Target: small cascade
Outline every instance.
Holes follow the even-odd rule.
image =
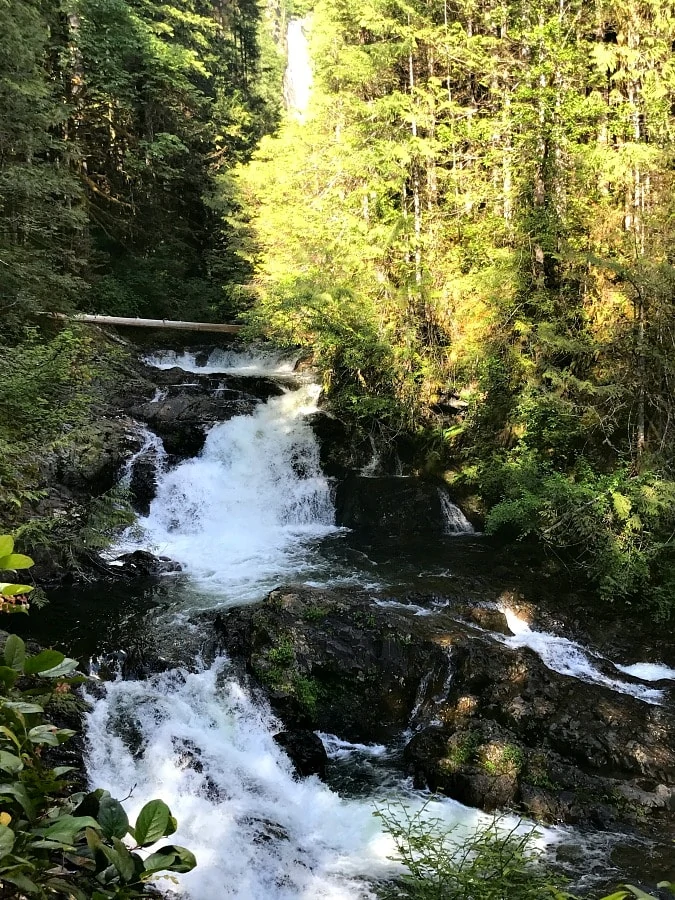
[[[444,522],[444,533],[448,535],[472,534],[476,531],[463,513],[460,508],[451,501],[447,493],[441,488],[438,490]]]
[[[284,78],[284,99],[287,110],[302,122],[308,109],[313,78],[308,42],[305,32],[310,20],[306,19],[291,19],[288,24],[287,37],[287,66]]]
[[[381,455],[377,448],[375,441],[371,434],[369,438],[372,453],[371,458],[367,464],[363,467],[360,474],[365,477],[375,477],[381,473],[382,467],[382,462]]]
[[[129,487],[132,481],[135,466],[140,461],[151,459],[156,470],[161,471],[165,467],[167,459],[167,455],[161,438],[146,427],[142,425],[141,432],[143,443],[140,449],[132,455],[125,465],[120,481],[124,487]]]
[[[143,359],[146,365],[164,370],[178,367],[184,371],[202,375],[223,374],[231,374],[245,376],[279,376],[293,374],[299,356],[281,352],[241,352],[229,350],[215,349],[206,356],[187,351],[181,352],[168,350],[146,355]]]
[[[414,723],[422,708],[427,698],[428,691],[436,672],[432,669],[424,675],[419,684],[413,708],[410,715],[409,723]]]
[[[494,638],[511,647],[528,647],[536,653],[548,668],[560,674],[586,681],[603,685],[617,692],[631,695],[649,704],[659,704],[663,698],[663,691],[609,677],[601,670],[598,663],[606,661],[598,654],[594,654],[571,640],[552,634],[533,630],[515,611],[504,606],[501,610],[506,618],[509,629],[513,632],[512,636],[505,636],[493,633]]]

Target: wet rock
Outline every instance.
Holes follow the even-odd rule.
[[[405,749],[405,761],[418,786],[425,784],[460,801],[487,809],[507,805],[547,820],[589,824],[605,829],[618,820],[633,820],[643,809],[669,809],[675,777],[675,721],[671,711],[613,691],[603,685],[591,684],[550,671],[534,652],[524,648],[513,649],[476,636],[454,641],[452,649],[453,676],[447,697],[437,712],[442,724],[416,734]],[[644,778],[659,784],[644,791],[636,785]]]
[[[385,739],[406,726],[423,680],[440,684],[447,669],[447,657],[434,641],[413,638],[414,617],[374,606],[368,593],[330,591],[304,587],[288,587],[273,591],[263,603],[226,612],[217,619],[220,646],[245,660],[247,668],[266,689],[273,707],[289,727],[333,732],[352,741],[371,742]]]
[[[308,422],[318,440],[322,470],[327,476],[343,478],[352,473],[361,471],[369,462],[373,455],[373,448],[369,440],[332,414],[322,411],[308,417]]]
[[[123,554],[116,558],[116,574],[135,577],[144,576],[156,576],[183,571],[181,565],[177,562],[165,556],[156,556],[147,551],[139,550]]]
[[[445,520],[437,483],[413,477],[370,477],[352,475],[339,482],[336,493],[336,519],[338,524],[359,531],[379,531],[394,536],[409,534],[430,534],[441,535],[445,528]]]
[[[56,482],[79,495],[86,497],[103,493],[114,486],[125,462],[133,452],[139,449],[142,441],[138,433],[138,426],[132,420],[121,418],[100,420],[72,432],[55,450],[50,460],[46,461],[46,480]]]
[[[250,414],[254,407],[254,402],[251,398],[236,391],[229,391],[216,396],[190,395],[182,393],[159,402],[145,404],[134,408],[133,412],[139,418],[147,422],[151,429],[161,437],[168,453],[181,457],[191,457],[197,455],[204,445],[207,430],[215,424],[240,415]]]
[[[325,748],[321,740],[314,732],[307,730],[282,731],[274,736],[275,742],[282,747],[291,760],[298,775],[304,777],[316,774],[321,778],[325,777],[328,758]]]
[[[141,515],[147,516],[149,512],[151,503],[157,493],[158,465],[159,461],[158,452],[154,447],[136,459],[133,465],[129,485],[134,510]]]

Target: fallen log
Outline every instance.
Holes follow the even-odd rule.
[[[158,319],[148,319],[99,315],[78,314],[70,316],[63,313],[49,313],[52,318],[69,319],[78,322],[101,325],[111,325],[116,326],[182,330],[236,334],[241,331],[242,326],[229,324],[198,322],[192,322]]]

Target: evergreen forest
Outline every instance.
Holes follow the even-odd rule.
[[[342,0],[289,7],[250,0],[79,0],[73,4],[4,0],[0,6],[0,299],[2,337],[3,497],[12,510],[33,497],[35,452],[86,420],[105,355],[81,329],[50,326],[40,314],[72,311],[245,323],[247,336],[310,350],[321,370],[327,403],[358,434],[388,447],[404,442],[416,471],[445,478],[460,495],[474,497],[489,531],[511,539],[537,539],[608,602],[639,602],[663,620],[675,606],[673,535],[675,531],[674,252],[675,7],[662,1],[568,2]],[[289,16],[304,16],[314,68],[311,101],[303,115],[283,112],[284,33]]]

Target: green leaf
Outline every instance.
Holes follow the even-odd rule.
[[[135,868],[132,855],[122,842],[117,838],[113,838],[114,849],[102,843],[100,849],[106,857],[115,867],[124,881],[130,881],[134,878],[135,872]]]
[[[129,821],[126,813],[120,802],[111,797],[105,797],[101,800],[97,819],[104,834],[107,838],[122,838],[128,833],[129,827]]]
[[[29,568],[34,565],[34,561],[26,555],[13,553],[0,558],[0,570],[10,570],[14,571]]]
[[[0,666],[0,681],[5,687],[10,688],[14,685],[18,676],[16,671],[7,666]]]
[[[27,793],[25,786],[19,782],[14,783],[8,783],[0,784],[0,795],[9,796],[13,796],[22,807],[30,821],[33,821],[35,817],[35,810],[34,805]]]
[[[144,874],[149,875],[161,871],[171,871],[181,873],[185,873],[191,871],[198,864],[192,852],[183,847],[175,845],[167,845],[146,858],[144,862]]]
[[[28,585],[1,582],[0,585],[0,595],[3,595],[7,597],[26,594],[33,591],[33,587]]]
[[[0,537],[0,558],[7,557],[13,553],[14,545],[14,541],[12,536],[7,534],[2,534]]]
[[[160,798],[149,802],[142,808],[136,821],[134,832],[135,839],[139,846],[147,846],[155,842],[165,835],[170,822],[171,814],[167,805]]]
[[[21,759],[14,754],[0,749],[0,769],[11,774],[16,774],[23,769],[24,765]]]
[[[4,706],[26,715],[31,714],[40,713],[44,711],[42,706],[34,703],[30,703],[23,701],[5,701],[3,704]]]
[[[9,854],[13,848],[15,840],[15,834],[7,825],[0,825],[0,859],[4,858],[8,854]]]
[[[59,742],[56,732],[57,730],[55,726],[46,724],[42,724],[31,728],[28,733],[28,737],[31,742],[37,744],[45,744],[49,746],[58,746]]]
[[[46,829],[41,831],[42,835],[45,839],[59,842],[68,845],[73,845],[75,838],[80,832],[86,828],[98,829],[99,825],[92,817],[76,817],[69,814],[62,816]]]
[[[70,883],[60,878],[53,878],[46,882],[46,886],[57,890],[70,900],[88,900],[87,895],[77,887]]]
[[[76,771],[76,767],[72,766],[59,766],[52,769],[54,777],[58,778],[69,773],[69,772]]]
[[[21,638],[14,634],[10,634],[7,639],[4,649],[4,659],[7,666],[15,671],[22,672],[26,654],[25,643]]]
[[[3,873],[2,880],[13,884],[25,893],[38,893],[39,889],[37,885],[26,876],[18,871],[11,874]]]
[[[27,659],[24,664],[24,673],[28,675],[42,673],[59,665],[64,661],[65,655],[55,650],[47,649],[34,656]]]
[[[76,670],[79,664],[78,661],[65,657],[61,663],[49,669],[40,672],[41,677],[54,678],[64,677]]]

